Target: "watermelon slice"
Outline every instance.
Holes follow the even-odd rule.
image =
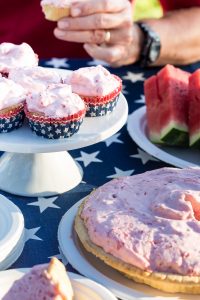
[[[189,124],[190,140],[189,142],[191,147],[197,148],[200,149],[200,70],[196,70],[190,77],[189,82],[189,95],[190,99],[189,106]]]
[[[168,145],[183,146],[188,146],[189,142],[188,127],[188,95],[189,79],[190,73],[184,71],[171,65],[167,65],[158,72],[154,79],[150,78],[145,81],[145,96],[147,108],[147,122],[149,130],[149,136],[152,142],[162,142]],[[156,94],[151,94],[153,89]]]

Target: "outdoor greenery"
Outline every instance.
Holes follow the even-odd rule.
[[[136,0],[134,12],[134,19],[136,20],[151,17],[160,18],[158,17],[162,16],[162,9],[160,5],[158,0]]]

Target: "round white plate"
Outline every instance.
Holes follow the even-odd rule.
[[[8,267],[13,263],[14,263],[21,253],[24,245],[24,219],[22,213],[18,207],[1,194],[0,196],[0,270],[4,269]]]
[[[89,278],[93,279],[103,285],[110,290],[118,297],[123,300],[132,300],[136,299],[145,300],[150,300],[154,299],[163,300],[199,300],[199,296],[186,295],[182,294],[170,294],[164,293],[152,288],[142,284],[138,284],[122,275],[85,250],[83,248],[76,234],[73,229],[74,221],[75,216],[77,212],[79,206],[83,200],[83,198],[73,206],[66,212],[62,218],[58,228],[58,239],[61,250],[64,256],[66,257],[70,264],[82,274]]]
[[[118,102],[113,112],[107,115],[100,117],[86,117],[80,127],[79,131],[70,138],[54,140],[49,140],[38,136],[33,133],[26,122],[24,124],[21,128],[13,131],[9,133],[1,133],[0,144],[0,150],[3,151],[19,153],[39,153],[56,152],[60,151],[77,149],[83,147],[91,145],[106,139],[117,132],[125,123],[127,119],[128,115],[128,105],[126,99],[121,93]],[[56,71],[62,75],[63,77],[69,74],[69,70],[59,69],[52,69]]]
[[[165,162],[180,168],[191,167],[200,167],[200,151],[188,148],[189,149],[183,148],[173,147],[159,146],[154,144],[148,139],[147,132],[146,111],[146,107],[144,106],[137,110],[132,113],[128,118],[127,128],[130,136],[141,148],[153,156]]]
[[[105,288],[99,284],[82,276],[69,272],[68,273],[69,277],[71,281],[75,296],[74,300],[117,300],[113,294]],[[15,280],[16,280],[22,277],[25,273],[29,271],[29,269],[12,269],[6,271],[0,272],[0,300],[4,296],[11,286]]]

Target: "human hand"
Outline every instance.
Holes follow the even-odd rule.
[[[84,43],[85,50],[93,57],[98,59],[102,59],[112,64],[118,65],[127,63],[127,57],[130,51],[129,47],[133,42],[135,31],[133,31],[132,10],[131,3],[127,0],[87,0],[89,1],[72,2],[71,9],[71,17],[62,18],[62,19],[58,21],[57,27],[54,31],[55,36],[60,39],[68,41]]]

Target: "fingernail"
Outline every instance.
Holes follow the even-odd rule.
[[[76,17],[80,15],[81,13],[81,9],[77,8],[73,8],[72,6],[71,11],[71,13],[72,17]]]
[[[55,35],[61,37],[65,35],[65,32],[64,31],[56,30],[55,31]]]
[[[69,22],[67,21],[59,21],[58,24],[59,28],[64,29],[69,27]]]

